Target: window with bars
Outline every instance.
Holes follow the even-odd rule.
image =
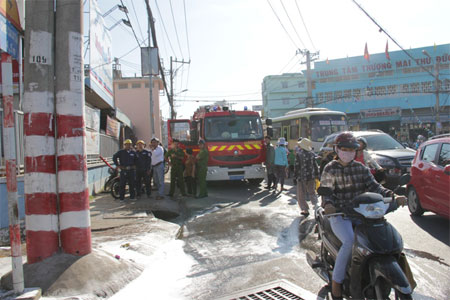
[[[128,83],[119,83],[118,86],[119,89],[128,89]]]

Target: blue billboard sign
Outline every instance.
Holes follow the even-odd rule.
[[[7,18],[0,13],[0,46],[1,50],[6,52],[12,56],[16,60],[18,60],[19,50],[19,34],[17,30]]]
[[[407,50],[410,56],[403,51],[396,51],[376,54],[372,54],[368,60],[362,56],[316,62],[312,73],[314,106],[323,107],[348,113],[358,113],[370,109],[381,109],[381,111],[389,111],[388,108],[397,107],[404,109],[428,108],[434,106],[436,99],[436,87],[435,76],[439,76],[440,83],[439,90],[443,95],[439,98],[442,106],[450,91],[450,44],[440,45]]]

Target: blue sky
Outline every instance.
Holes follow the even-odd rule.
[[[176,104],[179,117],[188,117],[200,105],[206,105],[205,100],[227,100],[234,103],[233,108],[261,104],[261,95],[261,84],[264,76],[305,70],[301,55],[295,55],[298,48],[320,51],[320,60],[363,55],[366,41],[370,53],[384,52],[387,38],[357,7],[351,0],[172,0],[150,0],[155,21],[160,55],[168,71],[171,56],[178,60],[191,61],[190,65],[174,64],[177,68],[174,87]],[[442,0],[421,1],[417,0],[357,0],[379,23],[389,33],[406,49],[450,42],[448,30],[450,26],[450,1]],[[130,29],[121,24],[111,31],[113,42],[113,57],[121,57],[122,72],[127,76],[140,76],[140,52],[137,48],[128,55],[122,56],[138,45]],[[127,7],[132,25],[140,42],[147,38],[147,18],[144,0],[122,0]],[[104,19],[109,26],[125,16],[121,11],[116,10]],[[102,11],[105,12],[116,4],[120,4],[120,0],[98,0]],[[170,115],[166,97],[161,97],[163,116]],[[390,50],[400,50],[393,42],[389,41]],[[310,35],[310,39],[300,18],[299,9]],[[280,24],[275,14],[277,14],[286,30]]]

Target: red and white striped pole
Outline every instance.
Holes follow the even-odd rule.
[[[6,162],[6,172],[9,218],[9,224],[12,264],[13,286],[15,293],[22,293],[24,289],[23,269],[22,260],[21,245],[20,226],[18,212],[17,176],[16,159],[16,144],[15,137],[13,85],[12,58],[8,53],[1,53],[2,83],[3,105],[4,114],[3,121],[4,154]]]
[[[59,232],[56,187],[56,174],[54,112],[54,69],[53,46],[54,18],[54,0],[42,0],[40,1],[25,1],[26,10],[27,29],[25,33],[25,66],[24,83],[25,89],[23,105],[24,117],[25,174],[24,178],[25,190],[25,201],[27,249],[28,263],[34,263],[51,256],[59,250]]]
[[[84,94],[84,67],[83,69],[81,22],[83,13],[81,0],[56,1],[56,40],[57,50],[55,54],[55,59],[57,67],[55,71],[56,81],[56,97],[57,159],[58,189],[60,212],[59,216],[61,245],[64,252],[76,255],[84,255],[91,252],[91,235],[87,170],[84,112],[85,107]]]

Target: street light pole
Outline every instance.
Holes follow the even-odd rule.
[[[435,91],[436,98],[435,107],[435,116],[436,118],[435,133],[437,136],[440,132],[440,125],[441,127],[440,118],[440,111],[439,113],[440,107],[440,100],[439,95],[440,91],[439,76],[439,63],[434,59],[435,64],[434,67]],[[433,59],[426,50],[422,50],[422,53],[426,56],[433,60]]]

